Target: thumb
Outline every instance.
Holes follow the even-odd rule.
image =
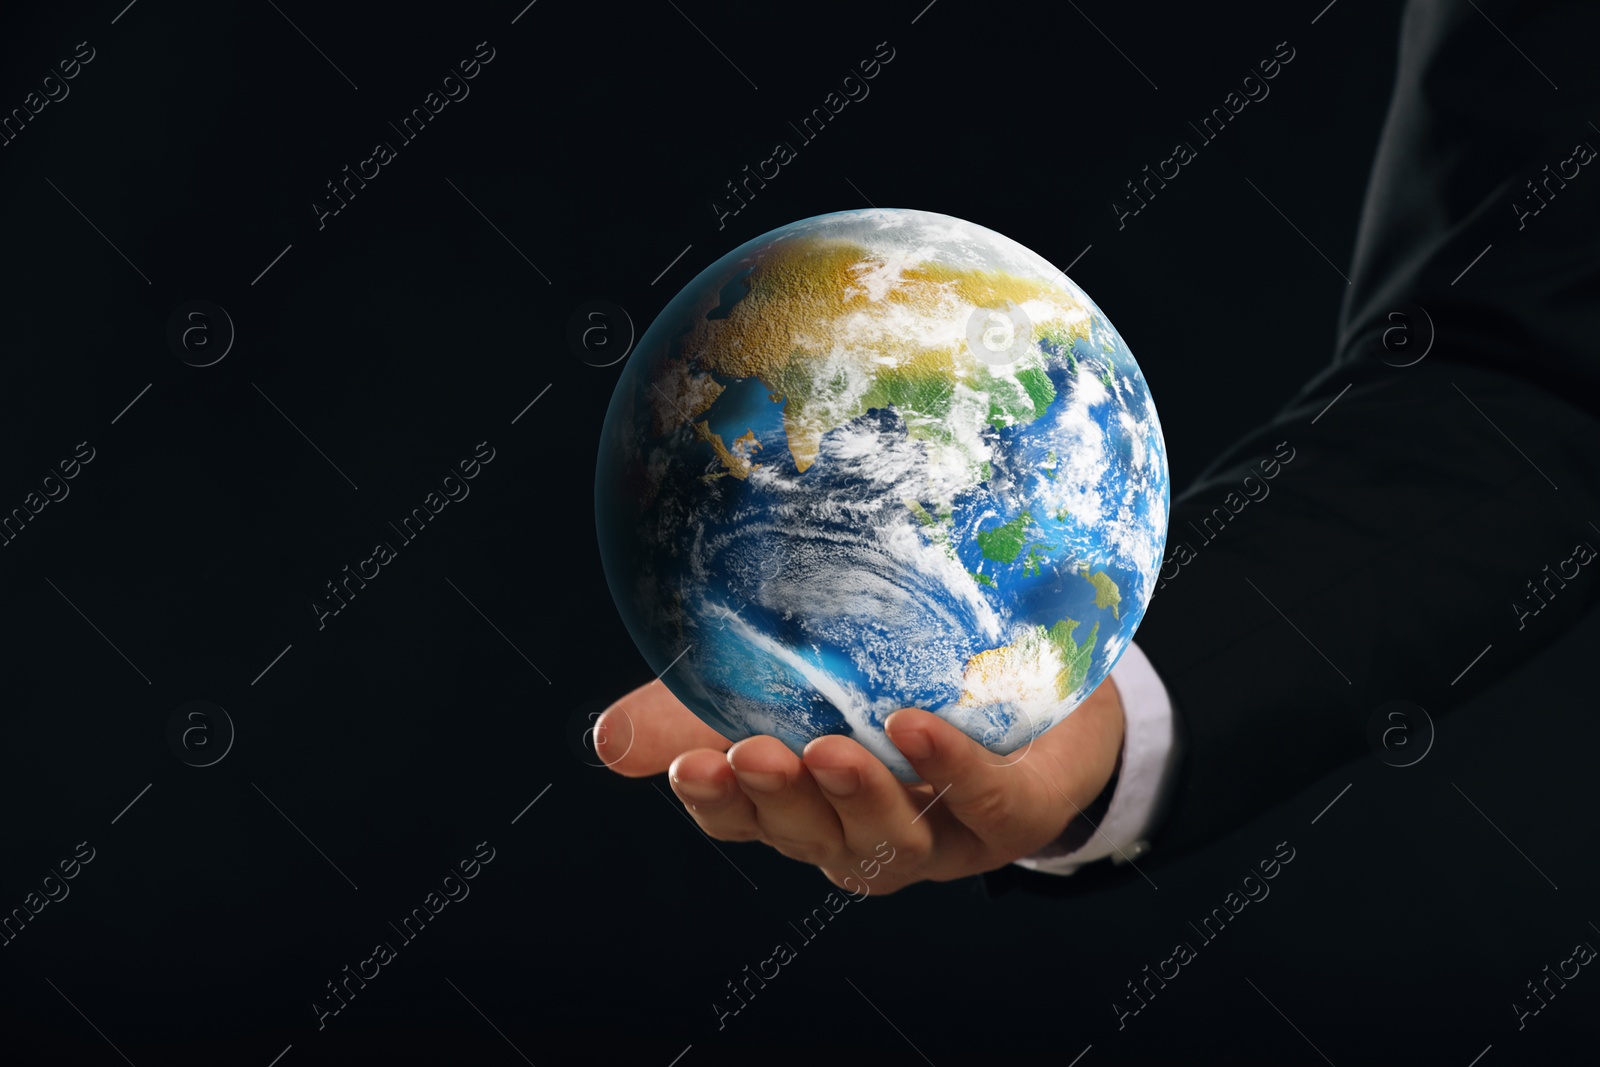
[[[1038,776],[1017,767],[1018,759],[999,755],[984,748],[952,724],[925,710],[910,708],[895,712],[886,721],[885,730],[922,779],[932,785],[949,812],[988,846],[1022,855],[1035,850],[1066,822],[1066,801],[1044,786]]]

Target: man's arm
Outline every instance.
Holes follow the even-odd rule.
[[[1402,697],[1442,713],[1518,668],[1600,599],[1600,576],[1591,565],[1600,533],[1600,189],[1578,190],[1600,138],[1581,110],[1600,86],[1584,50],[1600,33],[1600,6],[1569,3],[1459,5],[1427,1],[1406,9],[1395,95],[1375,160],[1334,362],[1271,421],[1247,434],[1173,504],[1167,565],[1137,639],[1180,712],[1188,747],[1169,777],[1169,816],[1156,826],[1144,866],[1157,866],[1205,844],[1364,749],[1366,719],[1385,700]],[[1015,884],[1050,893],[1075,892],[1136,877],[1097,863],[1069,878],[1046,879],[1009,869],[985,876],[991,893]]]
[[[1600,589],[1600,559],[1585,563],[1600,540],[1586,515],[1600,519],[1600,421],[1535,387],[1505,375],[1430,359],[1385,379],[1350,372],[1355,385],[1313,426],[1310,421],[1333,397],[1316,396],[1239,445],[1237,463],[1184,496],[1173,508],[1172,539],[1192,546],[1190,560],[1157,592],[1137,639],[1177,709],[1185,748],[1166,774],[1166,814],[1152,831],[1117,844],[1148,840],[1134,860],[1147,872],[1210,842],[1366,749],[1365,727],[1373,710],[1397,697],[1443,713],[1517,668],[1595,603]],[[990,894],[1014,887],[1056,895],[1078,893],[1139,880],[1131,866],[1100,860],[1064,878],[1010,868],[984,876]],[[1277,440],[1293,438],[1295,453],[1267,496],[1245,507],[1209,540],[1195,531]],[[1515,447],[1496,432],[1490,420],[1512,435]]]

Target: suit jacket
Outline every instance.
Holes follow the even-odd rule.
[[[1199,848],[1338,765],[1368,752],[1367,720],[1388,699],[1408,699],[1439,715],[1519,670],[1595,605],[1600,585],[1600,379],[1600,129],[1593,126],[1600,76],[1585,52],[1600,35],[1600,4],[1570,3],[1463,3],[1415,0],[1404,11],[1394,97],[1378,144],[1332,361],[1267,423],[1250,429],[1172,503],[1168,561],[1189,548],[1188,562],[1167,568],[1136,638],[1172,695],[1182,749],[1168,803],[1138,864],[1148,872]],[[1010,867],[985,876],[985,889],[1074,894],[1138,878],[1130,866],[1100,863],[1063,878]],[[1236,512],[1246,482],[1286,446],[1293,454],[1258,505]],[[1303,337],[1245,337],[1240,343],[1272,344],[1294,359],[1309,345]]]

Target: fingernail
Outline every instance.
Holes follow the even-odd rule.
[[[724,796],[726,789],[724,784],[697,779],[685,779],[674,776],[672,782],[680,795],[689,799],[706,803],[718,800]]]
[[[934,747],[931,737],[925,729],[918,727],[907,727],[891,736],[893,742],[907,758],[914,761],[926,759],[933,755]]]
[[[860,787],[860,775],[854,768],[844,767],[842,768],[811,768],[811,774],[825,792],[842,797],[853,795]]]
[[[774,793],[782,789],[787,781],[786,776],[781,773],[775,772],[736,771],[739,782],[743,786],[758,793]]]

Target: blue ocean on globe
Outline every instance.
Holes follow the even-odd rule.
[[[908,783],[917,777],[882,729],[886,716],[908,705],[933,711],[997,754],[1016,753],[1063,718],[1103,681],[1133,636],[1151,597],[1164,549],[1169,501],[1168,463],[1156,410],[1138,363],[1104,314],[1060,271],[1024,246],[979,225],[928,211],[874,208],[796,221],[746,243],[702,271],[658,315],[621,372],[602,431],[596,474],[597,532],[606,579],[624,621],[649,666],[688,708],[731,740],[770,733],[798,753],[814,737],[837,732],[859,741]]]

